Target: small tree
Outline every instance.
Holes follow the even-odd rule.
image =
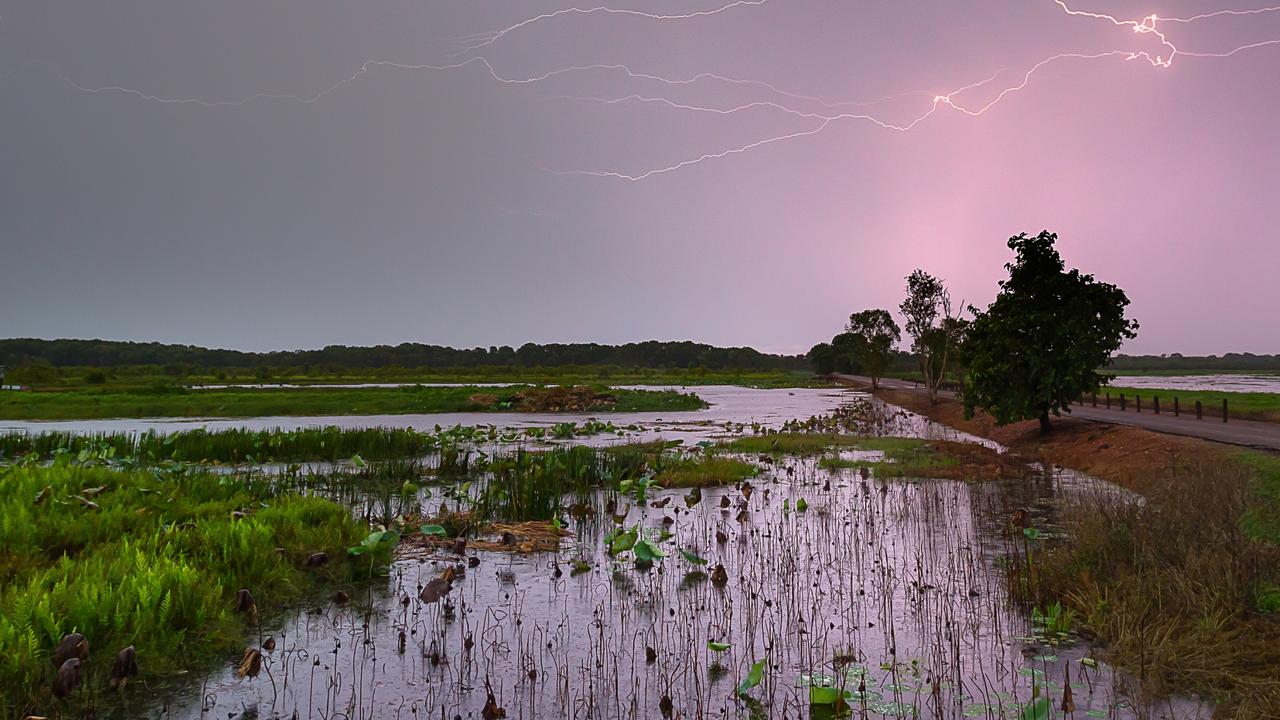
[[[861,371],[861,348],[864,342],[861,337],[848,332],[843,332],[833,338],[832,342],[834,366],[837,372],[847,374],[855,374]]]
[[[831,344],[827,343],[819,343],[812,347],[807,356],[810,363],[815,373],[821,375],[828,375],[835,372],[836,368],[836,363],[834,350]]]
[[[1050,414],[1058,415],[1086,393],[1097,391],[1109,377],[1098,373],[1125,339],[1136,338],[1137,322],[1125,318],[1124,309],[1129,303],[1124,291],[1113,285],[1101,282],[1074,269],[1067,273],[1054,245],[1057,235],[1046,231],[1033,238],[1024,233],[1009,239],[1008,246],[1017,254],[1014,262],[1006,265],[1009,275],[992,305],[972,321],[964,347],[969,372],[964,397],[966,415],[971,417],[976,407],[991,413],[1000,424],[1038,417],[1042,434],[1051,431]]]
[[[931,404],[937,402],[939,389],[945,377],[947,362],[953,346],[954,334],[959,328],[959,319],[951,316],[951,302],[949,292],[941,280],[920,269],[916,269],[907,278],[907,297],[899,307],[905,319],[905,328],[912,339],[912,350],[917,356]]]
[[[873,388],[878,388],[878,380],[882,377],[890,362],[894,345],[901,339],[900,329],[887,310],[880,309],[871,309],[852,314],[846,332],[857,337],[856,357],[862,371],[871,378]]]

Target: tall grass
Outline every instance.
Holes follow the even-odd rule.
[[[1248,522],[1255,476],[1245,464],[1195,459],[1171,463],[1164,478],[1143,490],[1143,496],[1124,503],[1110,494],[1075,510],[1068,518],[1069,540],[1048,550],[1038,564],[1032,589],[1043,605],[1060,599],[1080,619],[1083,630],[1105,643],[1111,660],[1138,675],[1153,693],[1200,694],[1217,700],[1222,717],[1280,718],[1280,626],[1263,616],[1280,567],[1278,548]]]
[[[238,417],[415,414],[484,411],[508,411],[518,409],[517,393],[530,390],[528,385],[499,388],[414,385],[388,388],[297,387],[293,388],[239,388],[195,390],[175,386],[129,389],[114,388],[0,392],[0,419],[70,419],[170,417]],[[613,399],[605,406],[592,411],[666,411],[697,410],[707,405],[693,394],[671,391],[609,389],[606,393]]]
[[[50,706],[51,652],[65,634],[78,631],[87,637],[92,651],[86,665],[87,696],[105,684],[114,653],[133,644],[144,672],[187,668],[239,644],[245,620],[233,610],[235,592],[248,587],[262,609],[292,601],[317,580],[346,580],[368,565],[348,566],[344,549],[363,538],[368,528],[341,505],[321,498],[276,492],[265,479],[184,471],[128,470],[82,466],[63,461],[50,466],[12,465],[0,469],[0,640],[0,693],[4,707],[20,715]],[[322,568],[306,569],[307,556],[324,551],[334,560]]]
[[[147,462],[170,460],[182,462],[219,462],[223,463],[333,461],[348,459],[358,455],[368,460],[420,457],[436,450],[440,443],[441,434],[402,428],[364,428],[352,429],[328,426],[290,430],[275,430],[258,431],[239,428],[211,431],[200,429],[161,434],[151,431],[143,433],[122,432],[85,434],[53,431],[36,434],[13,432],[0,435],[0,454],[11,457],[34,453],[38,457],[47,458],[66,453],[96,452],[109,447],[117,457],[128,457]]]

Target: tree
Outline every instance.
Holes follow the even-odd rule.
[[[899,307],[905,319],[905,328],[912,339],[912,349],[918,359],[930,402],[936,404],[940,385],[945,377],[947,362],[953,346],[953,335],[959,327],[957,318],[952,318],[950,294],[942,281],[921,269],[916,269],[907,278],[907,297]]]
[[[847,374],[856,374],[861,371],[861,364],[859,359],[864,341],[861,337],[848,332],[844,332],[835,336],[832,341],[833,355],[836,372]]]
[[[1124,317],[1129,300],[1120,288],[1073,269],[1068,273],[1054,245],[1058,235],[1045,231],[1033,238],[1023,234],[1010,238],[1007,246],[1016,252],[1016,261],[1006,265],[1009,275],[993,303],[972,321],[964,348],[969,373],[963,400],[967,417],[978,407],[992,414],[1000,425],[1038,417],[1042,434],[1051,431],[1050,414],[1059,415],[1084,394],[1097,391],[1110,377],[1099,373],[1124,340],[1136,337],[1137,323]]]
[[[821,375],[828,375],[836,371],[834,350],[831,344],[827,343],[819,343],[811,348],[807,356],[815,373]]]
[[[894,346],[901,338],[900,329],[887,310],[879,309],[871,309],[852,314],[846,332],[856,336],[856,359],[863,372],[872,378],[872,388],[878,388],[878,381],[890,363]]]

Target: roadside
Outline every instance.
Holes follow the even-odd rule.
[[[1036,420],[1001,426],[984,413],[966,420],[960,401],[946,396],[935,405],[909,382],[882,381],[877,397],[961,430],[994,440],[1024,456],[1038,458],[1043,464],[1082,471],[1140,494],[1142,502],[1122,503],[1110,498],[1075,510],[1062,519],[1067,540],[1046,544],[1033,576],[1015,578],[1032,602],[1044,605],[1060,602],[1084,633],[1105,645],[1109,660],[1142,678],[1152,693],[1194,693],[1219,703],[1218,717],[1280,718],[1280,499],[1280,453],[1248,449],[1101,419],[1085,419],[1082,413],[1054,420],[1054,432],[1042,437]],[[845,383],[866,389],[868,385],[846,377]]]
[[[1053,419],[1055,426],[1069,424],[1073,418],[1142,428],[1166,434],[1198,438],[1224,443],[1269,450],[1280,450],[1280,423],[1233,419],[1224,424],[1219,417],[1207,416],[1201,421],[1188,411],[1176,416],[1169,413],[1155,414],[1150,406],[1142,412],[1136,412],[1132,406],[1124,412],[1119,409],[1118,397],[1114,397],[1111,410],[1101,405],[1095,408],[1091,403],[1072,406],[1070,415]],[[918,393],[923,400],[924,390],[911,381],[883,378],[879,382],[882,389],[899,392]],[[837,379],[844,383],[862,387],[870,387],[870,378],[850,375],[837,375]],[[942,393],[945,399],[957,405],[953,393]]]

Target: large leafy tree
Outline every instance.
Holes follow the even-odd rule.
[[[881,309],[869,309],[851,315],[846,332],[856,337],[856,359],[862,372],[871,377],[873,388],[878,388],[878,382],[891,361],[894,346],[901,338],[900,329],[888,311]]]
[[[1135,338],[1138,324],[1124,316],[1129,300],[1121,289],[1073,269],[1068,272],[1054,245],[1058,235],[1045,231],[1032,238],[1024,233],[1009,239],[1008,246],[1017,253],[1015,261],[1006,265],[1010,277],[1000,283],[1001,290],[985,313],[978,313],[968,329],[964,350],[968,368],[968,379],[964,393],[965,413],[971,417],[976,407],[987,411],[1001,424],[1038,417],[1042,434],[1051,431],[1050,415],[1059,415],[1086,393],[1094,392],[1109,378],[1099,372],[1125,339]]]

